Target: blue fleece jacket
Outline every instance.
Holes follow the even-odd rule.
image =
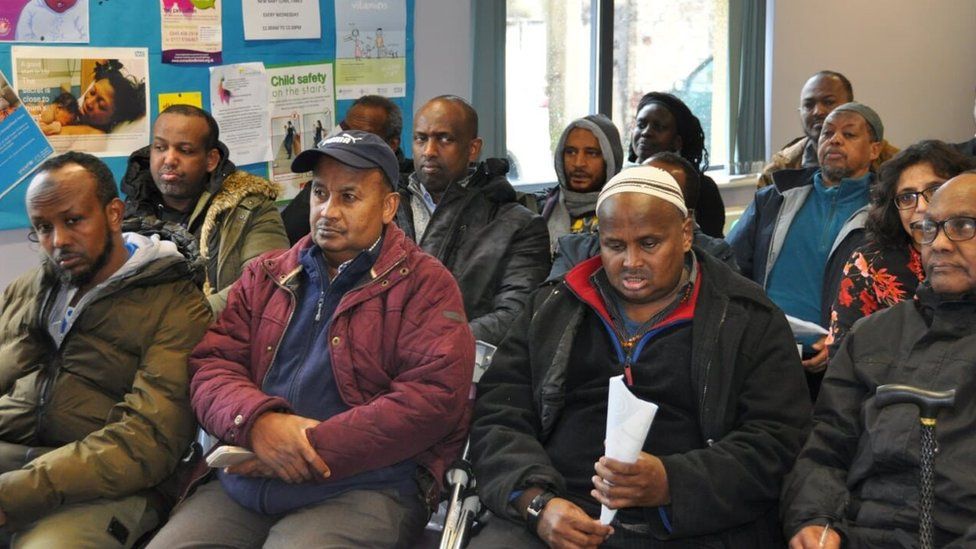
[[[843,179],[840,184],[832,187],[825,187],[820,173],[814,175],[813,189],[796,215],[788,231],[780,253],[780,259],[773,265],[766,287],[768,296],[788,315],[816,323],[820,323],[824,272],[832,246],[846,220],[868,202],[871,173],[857,179]],[[807,345],[813,341],[803,341]]]
[[[321,248],[313,244],[300,255],[303,271],[297,294],[296,308],[281,341],[274,363],[269,370],[262,387],[265,393],[287,399],[296,414],[322,421],[351,409],[342,399],[335,381],[328,344],[328,329],[343,296],[357,285],[375,263],[382,245],[382,240],[341,267],[335,279],[330,281]],[[314,483],[289,484],[279,479],[250,478],[219,472],[220,479],[229,496],[244,507],[265,514],[279,514],[322,501],[350,490],[363,489],[398,488],[403,493],[415,492],[417,488],[412,476],[417,466],[411,459],[388,467],[366,472],[337,481]]]

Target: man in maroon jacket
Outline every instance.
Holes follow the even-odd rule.
[[[350,130],[324,140],[318,148],[301,153],[291,165],[295,172],[315,171],[311,189],[311,233],[286,252],[272,252],[251,263],[230,294],[227,308],[190,357],[192,405],[202,426],[225,444],[251,449],[256,457],[217,472],[214,481],[203,483],[178,509],[150,547],[205,546],[326,547],[407,546],[424,528],[446,464],[457,455],[466,436],[470,413],[469,390],[474,359],[474,344],[456,282],[440,263],[417,248],[392,221],[398,207],[396,156],[378,136]]]

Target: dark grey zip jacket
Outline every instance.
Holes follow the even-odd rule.
[[[810,416],[809,398],[792,335],[784,316],[757,285],[736,274],[719,261],[695,249],[703,277],[692,325],[692,377],[699,400],[698,420],[703,437],[699,446],[682,453],[661,457],[667,472],[672,501],[667,510],[673,527],[670,533],[660,525],[657,508],[646,509],[651,534],[657,539],[694,541],[708,547],[783,547],[776,514],[780,486],[805,438]],[[548,487],[558,493],[566,487],[561,473],[552,466],[544,445],[562,415],[572,342],[589,307],[573,291],[564,278],[539,290],[510,330],[481,381],[471,433],[471,452],[481,498],[495,514],[520,520],[508,501],[513,491],[533,485]]]
[[[401,180],[399,191],[401,199],[396,221],[399,227],[426,252],[434,256],[448,268],[459,285],[470,327],[476,339],[497,345],[520,312],[532,293],[548,274],[551,264],[548,232],[544,219],[517,202],[515,190],[505,177],[508,167],[504,160],[490,159],[479,164],[465,186],[453,182],[443,195],[421,239],[416,238],[411,207],[412,192],[406,179]]]

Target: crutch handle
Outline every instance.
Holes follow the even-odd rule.
[[[877,387],[875,403],[878,407],[882,408],[895,404],[908,403],[918,407],[920,419],[935,419],[941,409],[953,407],[955,399],[956,390],[952,389],[945,391],[930,391],[907,385],[897,384],[887,384]]]

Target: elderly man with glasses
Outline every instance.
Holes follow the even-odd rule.
[[[949,180],[934,193],[924,219],[911,224],[913,238],[919,243],[926,279],[919,287],[914,300],[907,300],[858,322],[831,361],[814,414],[814,428],[787,481],[782,502],[785,533],[792,537],[790,548],[840,547],[842,537],[847,547],[913,547],[918,537],[919,505],[918,473],[920,453],[918,412],[913,406],[902,404],[881,408],[876,405],[876,389],[883,384],[906,384],[933,391],[957,389],[956,405],[938,416],[933,512],[935,547],[972,547],[976,534],[976,476],[972,475],[973,456],[976,451],[976,399],[968,397],[976,392],[976,204],[976,172],[970,171]]]

